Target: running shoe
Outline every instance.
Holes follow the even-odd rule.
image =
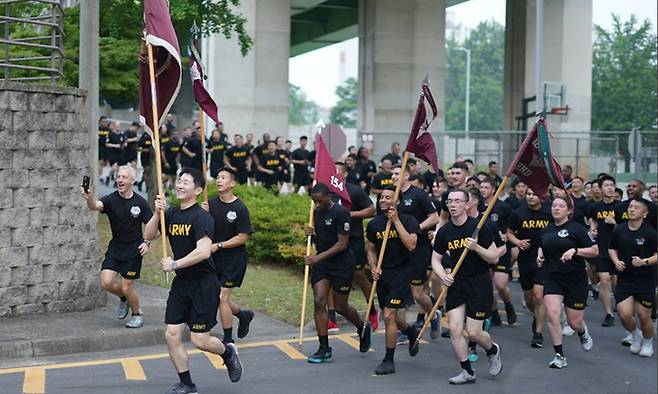
[[[441,336],[443,338],[450,338],[450,330],[448,329],[442,331]]]
[[[636,329],[636,333],[630,334],[631,336],[630,352],[633,354],[637,354],[640,352],[643,341],[643,337],[640,331]]]
[[[568,324],[569,323],[565,323],[562,330],[562,335],[565,336],[572,336],[575,334],[575,330],[572,329]]]
[[[511,303],[506,303],[505,306],[506,313],[508,325],[512,325],[516,324],[517,320],[517,315],[514,308],[512,303],[510,302]]]
[[[184,384],[184,383],[180,382],[174,386],[167,394],[197,394],[198,392],[196,387],[194,384],[190,386]]]
[[[364,323],[363,326],[362,332],[360,336],[359,347],[359,351],[362,353],[368,352],[370,348],[371,342],[372,327],[368,324]]]
[[[625,347],[630,347],[633,341],[634,336],[633,335],[631,332],[626,331],[626,335],[621,341],[621,345]]]
[[[425,316],[423,313],[419,313],[417,316],[417,320],[415,321],[413,325],[419,330],[421,329],[425,322]]]
[[[241,378],[243,367],[238,355],[238,349],[234,343],[229,343],[225,345],[225,347],[232,350],[231,356],[227,358],[223,357],[222,358],[227,369],[228,374],[231,382],[238,382]]]
[[[491,319],[493,326],[499,326],[503,323],[502,322],[501,318],[497,310],[493,310],[491,314]]]
[[[479,356],[478,356],[476,347],[474,346],[468,348],[468,360],[471,362],[476,362],[479,360]]]
[[[119,306],[118,304],[117,317],[118,319],[122,320],[126,318],[129,312],[129,306],[127,300],[125,301],[120,301]]]
[[[497,350],[495,354],[488,356],[489,371],[490,375],[495,376],[499,375],[502,371],[503,367],[501,355],[501,350],[499,344],[493,343]]]
[[[337,323],[330,320],[328,320],[327,329],[328,329],[328,333],[336,333],[340,331],[339,325]]]
[[[613,315],[611,314],[606,314],[606,315],[601,325],[604,327],[609,327],[614,325],[614,321],[615,319]]]
[[[395,367],[394,362],[390,360],[384,359],[380,364],[375,370],[375,374],[378,375],[385,375],[395,373]]]
[[[237,332],[238,338],[244,338],[249,332],[250,327],[250,323],[254,317],[254,313],[250,310],[243,310],[241,314],[241,318],[239,318],[239,324]]]
[[[536,348],[542,348],[543,346],[543,335],[540,333],[535,333],[533,336],[531,343],[531,347]]]
[[[591,292],[592,299],[597,300],[598,300],[599,296],[599,292],[595,287],[590,284],[589,287],[589,289]]]
[[[417,344],[416,343],[418,339],[419,330],[414,327],[415,326],[410,326],[411,332],[413,330],[412,335],[408,336],[409,342],[409,355],[413,357],[417,355],[419,351],[419,345]]]
[[[449,379],[449,383],[455,385],[459,385],[469,383],[475,383],[476,379],[475,373],[471,374],[467,371],[463,369],[462,369],[461,373]]]
[[[557,369],[561,369],[567,367],[567,361],[566,357],[560,354],[556,353],[553,360],[549,363],[549,367],[552,368]]]
[[[374,313],[370,314],[369,315],[368,319],[372,328],[373,331],[376,331],[378,329],[379,323],[379,315],[376,309],[372,308],[374,309]]]
[[[654,352],[652,342],[652,338],[648,338],[650,339],[642,339],[642,345],[640,350],[638,354],[643,357],[652,357]]]
[[[441,332],[441,311],[437,310],[435,314],[435,318],[431,321],[431,327],[430,336],[433,340],[434,339],[438,338]]]
[[[331,347],[326,347],[320,346],[317,352],[312,355],[308,357],[307,361],[310,363],[320,363],[330,361],[332,357],[332,351]]]
[[[398,331],[396,344],[399,345],[409,344],[409,339],[406,334],[402,333],[403,332]]]
[[[589,333],[587,326],[585,326],[585,333],[579,338],[580,340],[581,346],[585,351],[589,351],[592,349],[593,345],[593,340]]]
[[[137,314],[139,315],[132,315],[130,320],[126,323],[126,327],[129,328],[139,328],[143,326],[144,320],[142,314]]]

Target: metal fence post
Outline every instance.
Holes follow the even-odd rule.
[[[576,170],[576,174],[579,174],[579,168],[580,154],[579,150],[580,146],[580,138],[576,138],[576,164],[575,162]]]

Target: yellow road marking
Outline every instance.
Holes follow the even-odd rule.
[[[46,375],[44,367],[30,367],[25,369],[25,373],[23,387],[23,392],[33,394],[41,394],[45,393],[45,383]]]
[[[286,341],[278,341],[274,343],[274,346],[294,360],[303,360],[307,358],[304,354],[300,352],[292,346]]]
[[[145,381],[146,377],[143,369],[138,358],[125,358],[121,360],[121,364],[123,368],[125,376],[127,380],[136,380]]]
[[[207,352],[202,352],[208,359],[215,369],[226,369],[222,358],[218,355],[213,353]]]
[[[351,334],[341,334],[336,336],[336,338],[342,341],[352,347],[358,350],[360,349],[360,345],[359,341],[353,338]],[[371,351],[375,351],[372,348],[368,350]]]

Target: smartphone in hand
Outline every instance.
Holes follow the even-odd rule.
[[[89,193],[90,185],[90,181],[91,183],[90,177],[86,175],[84,175],[82,181],[82,187],[85,192],[85,193]]]

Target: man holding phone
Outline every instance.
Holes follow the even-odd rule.
[[[118,319],[125,319],[128,314],[128,306],[132,311],[131,319],[125,325],[129,328],[140,328],[143,324],[143,318],[138,295],[134,288],[134,281],[140,277],[142,258],[147,252],[149,247],[149,242],[143,239],[142,225],[148,222],[152,216],[152,212],[145,199],[133,191],[133,185],[136,176],[135,169],[129,166],[122,166],[118,168],[116,178],[117,190],[110,194],[96,200],[90,190],[89,178],[84,176],[81,191],[82,196],[90,210],[97,211],[108,215],[112,234],[102,266],[100,278],[102,288],[120,298],[117,315]],[[121,276],[119,284],[116,280],[117,273]]]

